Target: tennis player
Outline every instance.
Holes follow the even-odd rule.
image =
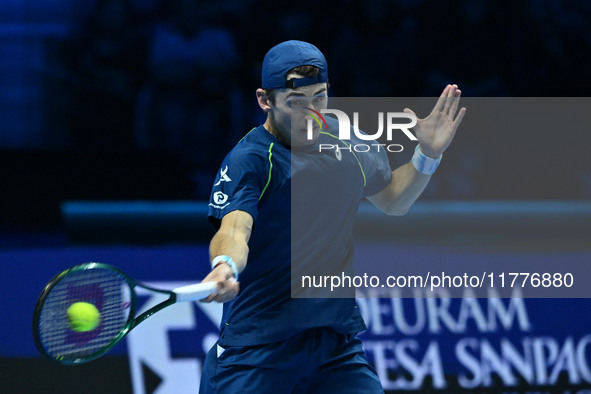
[[[262,87],[255,91],[259,106],[268,115],[265,123],[251,130],[225,158],[215,181],[209,205],[209,220],[218,229],[210,244],[212,271],[203,281],[217,281],[219,291],[205,300],[224,302],[220,338],[206,357],[202,374],[200,393],[383,393],[379,379],[367,360],[356,334],[366,329],[353,297],[331,298],[292,298],[292,259],[297,258],[330,272],[345,266],[353,259],[352,232],[354,219],[361,199],[366,198],[386,214],[403,215],[423,191],[463,118],[466,108],[458,109],[461,92],[456,85],[447,85],[428,118],[419,119],[414,129],[418,142],[412,161],[392,172],[384,149],[360,153],[345,149],[349,144],[364,143],[355,136],[345,142],[338,139],[338,121],[326,116],[328,130],[315,124],[311,140],[306,126],[311,110],[319,111],[327,106],[328,74],[326,58],[314,45],[299,41],[286,41],[272,48],[265,56],[262,67]],[[321,143],[340,145],[342,150],[318,151]],[[293,222],[308,229],[292,240]],[[292,184],[303,179],[306,186],[292,194]],[[292,215],[292,207],[299,207],[297,214]]]

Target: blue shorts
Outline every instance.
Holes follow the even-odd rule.
[[[246,393],[269,394],[315,393],[364,394],[383,393],[383,389],[374,369],[370,366],[363,351],[361,342],[355,335],[338,333],[328,328],[314,328],[305,331],[283,342],[256,346],[236,347],[232,346],[223,348],[215,344],[207,355],[202,372],[200,390],[201,394],[225,394]]]

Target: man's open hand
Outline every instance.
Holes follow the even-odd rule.
[[[461,93],[457,85],[447,85],[437,102],[434,108],[427,118],[421,119],[417,118],[417,124],[414,128],[415,134],[418,140],[421,151],[427,156],[434,158],[440,157],[452,141],[456,131],[463,119],[466,109],[463,107],[458,111],[459,104]],[[416,116],[412,110],[405,108],[404,112],[412,114]]]

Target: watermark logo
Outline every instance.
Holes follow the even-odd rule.
[[[328,131],[327,123],[323,115],[328,114],[333,114],[338,122],[338,138],[341,140],[351,140],[353,133],[357,139],[364,141],[376,141],[385,134],[387,140],[392,141],[395,132],[402,132],[410,141],[417,141],[417,137],[409,130],[417,124],[417,119],[415,115],[404,112],[378,112],[378,130],[372,134],[367,134],[367,132],[361,132],[359,128],[359,112],[353,112],[353,120],[352,122],[347,114],[341,110],[333,109],[323,109],[319,112],[307,107],[308,114],[312,119],[308,119],[307,130],[307,140],[313,140],[313,122],[315,121],[322,131],[324,129]],[[375,144],[349,144],[345,147],[337,144],[319,144],[319,150],[345,150],[359,152],[366,152],[375,147],[378,151],[383,148],[389,152],[402,152],[403,146],[399,144]]]
[[[321,113],[311,108],[306,107],[305,109],[309,112],[306,113],[313,118],[309,119],[307,127],[307,140],[313,140],[313,126],[312,119],[317,123],[321,132],[323,129],[328,132],[328,127],[325,119]]]

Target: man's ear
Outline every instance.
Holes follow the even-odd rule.
[[[257,101],[261,109],[266,113],[267,113],[271,111],[272,103],[270,99],[263,89],[259,87],[256,91],[256,93]]]

